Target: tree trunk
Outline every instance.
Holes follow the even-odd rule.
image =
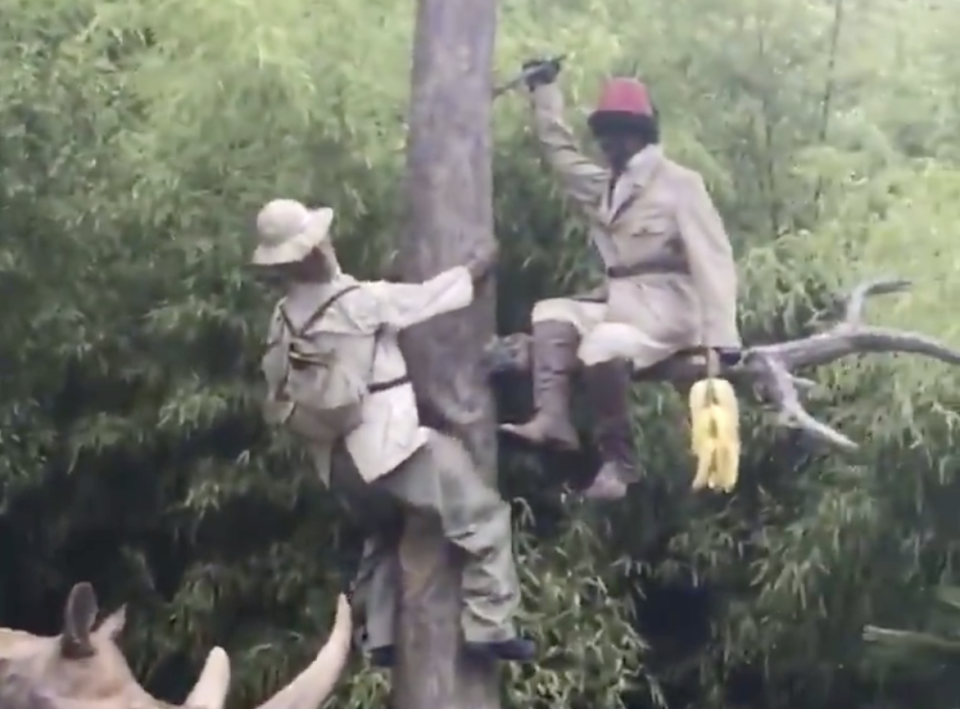
[[[397,262],[406,281],[419,281],[466,261],[473,251],[493,238],[491,122],[492,87],[491,75],[496,19],[496,0],[419,0],[410,104],[406,184],[409,211]],[[400,551],[403,589],[397,633],[399,655],[393,678],[393,708],[398,709],[498,709],[500,705],[497,667],[463,657],[460,625],[460,563],[434,526],[423,519],[408,519]],[[495,332],[495,294],[492,282],[469,309],[438,318],[407,333],[402,342],[425,424],[448,430],[463,439],[489,483],[496,484],[496,442],[494,409],[482,360],[483,347]]]

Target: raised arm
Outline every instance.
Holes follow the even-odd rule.
[[[555,82],[533,86],[531,93],[535,130],[548,160],[559,180],[566,196],[574,201],[582,208],[592,212],[599,206],[610,178],[609,172],[586,157],[580,150],[573,133],[563,118],[564,102],[561,90]]]
[[[703,321],[701,330],[704,340],[700,345],[713,348],[740,347],[740,341],[736,323],[738,279],[732,247],[721,218],[717,211],[701,177],[692,172],[690,177],[684,180],[677,216],[679,228],[686,248],[695,285],[700,297]]]

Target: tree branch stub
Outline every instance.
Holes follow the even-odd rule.
[[[797,376],[796,372],[825,365],[849,356],[874,353],[906,353],[919,355],[960,366],[960,350],[920,333],[865,324],[864,315],[867,300],[873,296],[903,292],[912,285],[907,281],[896,279],[878,279],[858,285],[845,299],[842,319],[827,331],[803,338],[745,348],[737,365],[723,365],[721,375],[737,385],[752,387],[762,402],[770,405],[777,411],[779,425],[802,430],[818,440],[843,450],[856,450],[857,444],[839,431],[817,420],[806,411],[801,400],[801,392],[817,387],[816,382]],[[488,371],[492,374],[530,371],[530,336],[523,332],[494,339],[485,350]],[[681,385],[705,377],[706,357],[696,353],[681,353],[647,370],[634,373],[637,381],[670,381]]]

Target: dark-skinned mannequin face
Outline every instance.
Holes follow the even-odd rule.
[[[602,130],[595,133],[594,137],[611,170],[616,174],[623,173],[630,159],[649,144],[637,131],[609,130]]]
[[[609,116],[596,120],[592,125],[593,136],[613,173],[618,176],[625,170],[628,162],[638,153],[649,145],[659,143],[658,121],[655,114],[653,117],[634,117],[626,118]]]
[[[265,267],[260,272],[260,278],[266,283],[273,286],[282,286],[293,282],[306,283],[315,282],[319,283],[329,281],[332,275],[332,271],[321,249],[317,248],[310,252],[305,258],[298,262]]]

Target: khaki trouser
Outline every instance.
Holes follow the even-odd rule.
[[[448,541],[464,552],[462,631],[467,642],[495,642],[515,637],[513,618],[520,601],[520,590],[513,557],[510,509],[495,490],[485,484],[476,472],[468,452],[456,439],[432,431],[427,444],[392,472],[370,484],[362,480],[345,450],[339,446],[334,453],[331,487],[366,530],[367,537],[353,586],[354,608],[365,617],[365,635],[360,643],[366,650],[391,645],[400,587],[397,550],[402,530],[403,507],[437,516]]]
[[[558,321],[573,324],[581,338],[577,354],[580,364],[587,367],[622,358],[631,362],[635,370],[644,370],[695,344],[697,334],[689,313],[664,306],[662,311],[639,307],[639,303],[647,296],[651,304],[660,304],[663,279],[651,280],[652,285],[614,279],[608,282],[609,298],[598,298],[590,294],[545,299],[536,303],[531,314],[532,322]],[[612,308],[610,303],[618,304],[618,308]]]

